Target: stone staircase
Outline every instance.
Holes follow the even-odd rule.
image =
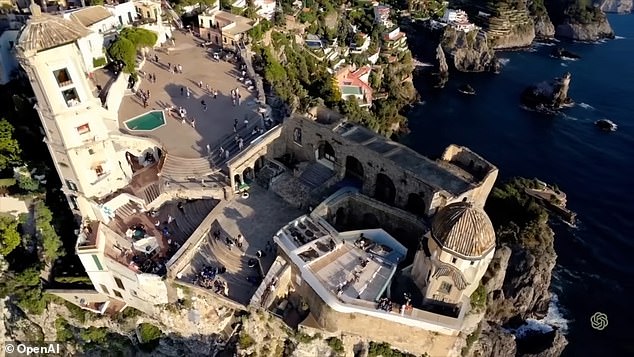
[[[217,203],[217,201],[209,199],[200,199],[198,200],[191,200],[184,202],[183,211],[177,208],[177,202],[171,202],[165,205],[161,208],[161,212],[174,218],[174,220],[167,226],[172,239],[182,245],[191,235],[194,232]]]
[[[305,184],[312,189],[316,188],[325,182],[334,175],[334,172],[325,166],[318,163],[312,163],[304,169],[299,178],[300,181]]]
[[[146,202],[144,203],[148,204],[152,202],[157,198],[159,197],[161,193],[159,184],[156,182],[149,185],[144,188],[142,194],[142,199]]]
[[[138,204],[134,202],[130,201],[129,202],[115,210],[115,215],[119,218],[124,219],[133,215],[141,211]]]
[[[169,178],[175,181],[182,181],[193,177],[197,178],[209,175],[216,171],[207,157],[193,158],[184,158],[169,154],[167,154],[161,170],[161,175],[164,177]]]

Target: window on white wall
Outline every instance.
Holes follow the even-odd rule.
[[[451,292],[452,286],[452,285],[446,282],[442,282],[440,288],[439,287],[439,292],[444,294],[448,294]]]
[[[79,134],[85,134],[90,132],[90,129],[89,124],[84,124],[80,126],[76,128],[76,129]]]
[[[104,174],[105,173],[103,169],[102,165],[96,165],[94,169],[96,174],[98,175],[96,176],[100,176]]]
[[[69,88],[71,89],[64,90],[62,93],[65,101],[68,107],[72,107],[77,105],[81,103],[80,102],[79,97],[75,88]]]
[[[73,84],[69,73],[66,68],[65,68],[54,71],[54,73],[55,77],[60,88],[68,86]]]

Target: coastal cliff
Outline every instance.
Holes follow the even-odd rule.
[[[554,234],[548,224],[548,212],[532,198],[526,194],[524,188],[530,186],[530,180],[516,179],[495,188],[485,206],[496,228],[498,247],[482,283],[487,293],[487,308],[478,338],[468,351],[470,356],[558,356],[567,344],[565,337],[558,329],[551,327],[549,332],[518,333],[520,327],[529,319],[543,319],[547,314],[551,301],[550,284],[557,257],[554,247]]]
[[[543,82],[527,87],[522,93],[520,99],[522,105],[528,109],[551,114],[566,106],[572,105],[572,101],[568,96],[568,92],[571,79],[571,74],[567,72],[560,78],[556,78],[549,82]]]
[[[632,12],[634,0],[602,0],[600,3],[600,7],[602,11],[606,12],[615,13],[619,13],[623,14]]]
[[[555,33],[557,37],[567,38],[582,41],[595,41],[606,38],[614,38],[614,33],[609,23],[605,14],[600,7],[595,7],[591,2],[587,2],[574,0],[546,0],[545,5],[552,20],[555,25]]]
[[[481,26],[485,31],[489,40],[490,46],[495,49],[501,49],[518,48],[530,46],[536,35],[535,23],[529,12],[525,1],[520,1],[508,2],[504,1],[486,2],[486,6],[477,9],[482,15],[476,16],[474,21]]]
[[[552,22],[545,6],[542,0],[532,0],[528,1],[527,5],[530,15],[533,19],[534,22],[535,38],[540,39],[547,39],[555,37],[555,28]]]
[[[486,36],[479,34],[474,31],[467,33],[462,31],[458,31],[450,27],[446,27],[441,37],[441,46],[445,53],[449,53],[452,58],[454,66],[457,70],[464,72],[473,72],[494,71],[497,67],[497,61],[493,49],[489,47]]]

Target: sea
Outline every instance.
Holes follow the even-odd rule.
[[[575,228],[556,220],[552,220],[558,257],[551,288],[554,295],[547,317],[541,321],[530,321],[530,328],[549,329],[548,325],[556,326],[566,332],[569,343],[562,356],[634,356],[634,223],[634,15],[609,15],[609,20],[616,34],[616,39],[592,43],[563,42],[556,44],[582,56],[578,61],[550,58],[553,46],[536,44],[531,50],[497,53],[503,64],[502,73],[451,74],[448,86],[439,91],[425,85],[424,72],[414,79],[422,99],[408,114],[410,133],[400,141],[425,155],[438,158],[446,146],[453,143],[469,147],[497,166],[500,172],[499,180],[516,176],[533,177],[558,185],[567,195],[569,208],[577,213],[578,221]],[[567,71],[573,75],[569,95],[577,103],[554,117],[524,110],[519,105],[519,95],[526,86],[560,76]],[[616,132],[602,132],[593,123],[600,118],[610,119],[619,126]],[[476,96],[465,96],[456,91],[464,82],[470,84],[477,92]],[[591,317],[598,313],[605,314],[607,324],[596,324],[593,329]],[[433,58],[417,58],[424,62],[436,62]]]

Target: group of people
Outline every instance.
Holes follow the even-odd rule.
[[[137,94],[142,101],[144,109],[145,108],[147,108],[150,97],[150,93],[149,89],[144,91],[145,90],[139,89],[137,92]]]
[[[236,89],[231,90],[232,103],[234,107],[235,106],[237,105],[239,106],[241,102],[241,95],[239,91],[239,88],[234,88]]]
[[[388,312],[391,312],[392,310],[392,302],[387,298],[381,298],[378,303],[378,309],[381,310]]]
[[[226,272],[226,267],[216,267],[208,265],[203,267],[203,268],[199,274],[194,280],[194,284],[195,284],[208,289],[213,289],[214,292],[227,296],[228,296],[228,289],[227,284],[224,280],[217,279],[217,276]]]

